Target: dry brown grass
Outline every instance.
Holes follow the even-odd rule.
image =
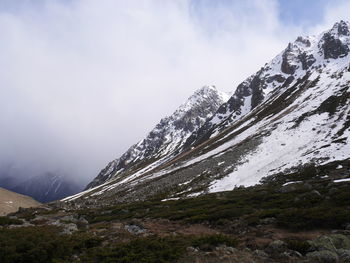
[[[10,213],[15,212],[21,207],[25,208],[32,207],[36,207],[41,205],[40,203],[31,198],[31,197],[15,193],[2,188],[0,188],[0,216],[6,215]]]

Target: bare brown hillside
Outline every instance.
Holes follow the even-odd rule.
[[[16,212],[19,208],[20,207],[26,208],[31,207],[36,207],[40,205],[41,204],[30,197],[12,192],[0,187],[0,216],[2,216],[12,212]]]

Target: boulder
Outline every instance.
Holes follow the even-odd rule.
[[[283,241],[279,240],[275,240],[271,242],[268,247],[273,250],[281,250],[287,248],[287,244]]]
[[[131,224],[129,225],[125,225],[125,227],[124,228],[130,233],[134,235],[139,235],[143,234],[147,232],[147,229],[145,229],[137,225]]]
[[[347,236],[340,234],[331,234],[333,235],[328,235],[322,236],[312,241],[308,241],[311,246],[313,250],[321,251],[326,250],[336,252],[337,249],[350,249],[350,240]]]
[[[338,257],[339,255],[340,262],[345,263],[350,263],[350,250],[344,249],[338,249],[337,251]]]
[[[78,229],[77,225],[73,223],[68,223],[70,224],[65,224],[63,225],[63,229],[62,233],[65,234],[70,235],[74,232],[79,230]]]
[[[262,258],[267,258],[269,257],[267,253],[262,250],[254,250],[253,253],[254,256]]]
[[[306,255],[310,262],[325,263],[336,263],[338,262],[338,258],[337,254],[331,251],[323,250],[324,251],[319,251],[311,252]]]

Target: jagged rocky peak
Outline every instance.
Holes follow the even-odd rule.
[[[312,41],[313,41],[312,37],[303,37],[299,36],[294,43],[289,43],[282,55],[281,71],[286,74],[293,75],[297,69],[301,67],[303,70],[307,70],[316,60],[312,53]]]
[[[349,31],[350,24],[349,22],[341,20],[341,21],[335,23],[330,32],[336,34],[340,36],[349,36],[350,34],[350,29]]]
[[[173,114],[160,120],[153,130],[142,140],[133,146],[119,158],[109,163],[87,187],[87,189],[94,187],[105,182],[113,178],[117,175],[122,177],[122,173],[129,171],[128,169],[132,167],[134,171],[142,168],[145,164],[149,164],[149,162],[158,160],[158,164],[166,160],[162,160],[163,157],[169,156],[182,146],[190,135],[201,127],[217,110],[223,103],[227,101],[230,96],[224,92],[219,91],[215,86],[205,86],[195,91],[187,100]]]
[[[325,33],[319,42],[319,47],[325,59],[335,59],[347,56],[349,52],[349,45],[350,41],[349,36],[349,22],[341,21],[334,25],[332,29]]]
[[[212,116],[219,107],[221,105],[229,99],[229,95],[223,92],[221,92],[214,86],[205,86],[200,89],[194,92],[194,94],[183,104],[178,108],[173,115],[168,118],[161,120],[165,122],[173,121],[174,128],[178,130],[182,130],[186,132],[192,132],[197,129],[210,117]]]
[[[341,21],[334,24],[331,29],[316,36],[300,36],[293,42],[289,43],[285,49],[257,72],[238,85],[232,97],[220,107],[215,115],[188,139],[185,145],[187,147],[192,147],[203,142],[226,128],[236,121],[242,118],[264,101],[269,94],[280,89],[289,87],[293,82],[302,77],[307,73],[327,66],[331,59],[344,58],[349,52],[350,41],[349,22]]]
[[[293,43],[289,43],[287,47],[282,54],[282,58],[281,71],[286,74],[293,75],[299,67],[304,70],[308,70],[312,66],[313,66],[317,59],[321,60],[324,59],[335,59],[343,57],[347,55],[349,51],[349,37],[350,33],[349,28],[349,22],[341,21],[334,24],[334,26],[329,30],[316,37],[311,36],[309,37],[305,37],[299,36]]]

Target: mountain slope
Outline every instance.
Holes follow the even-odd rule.
[[[12,188],[14,192],[30,196],[39,201],[43,203],[49,202],[61,199],[67,196],[75,194],[83,189],[74,182],[68,178],[64,176],[53,173],[46,173],[41,175],[33,177],[19,184]]]
[[[210,117],[214,114],[219,107],[223,103],[228,100],[228,95],[219,91],[213,86],[205,86],[197,91],[169,117],[163,118],[147,136],[147,137],[131,147],[130,149],[119,158],[109,163],[100,173],[87,187],[87,189],[94,187],[116,176],[122,177],[125,174],[129,174],[138,170],[150,163],[155,162],[159,165],[165,161],[163,158],[168,156],[184,145],[187,138],[202,125]]]
[[[21,207],[25,208],[32,207],[36,207],[40,205],[40,203],[34,200],[28,196],[26,196],[9,191],[0,187],[0,216],[6,215],[6,214],[10,213],[15,212]]]
[[[334,25],[332,29],[317,36],[305,37],[298,37],[293,43],[289,43],[286,49],[278,55],[270,62],[264,65],[258,72],[251,76],[238,86],[233,96],[225,103],[221,106],[216,114],[196,132],[190,137],[186,143],[186,147],[197,145],[202,142],[215,135],[248,113],[261,103],[271,91],[284,87],[290,87],[296,79],[300,78],[308,72],[315,71],[315,69],[325,67],[325,63],[327,64],[333,60],[342,58],[347,56],[349,52],[349,24],[343,20]]]
[[[116,177],[97,187],[64,200],[70,201],[85,202],[85,198],[97,205],[101,199],[116,202],[143,200],[153,197],[175,198],[195,196],[203,193],[230,190],[239,185],[247,186],[257,184],[263,177],[280,173],[287,174],[307,164],[322,165],[335,162],[342,166],[341,162],[350,158],[349,138],[350,116],[350,61],[349,52],[350,40],[349,23],[340,21],[329,30],[315,37],[299,37],[282,52],[255,74],[238,86],[233,96],[219,108],[216,114],[190,136],[179,151],[177,156],[169,158],[162,165],[152,164],[145,168],[122,178]],[[345,171],[342,176],[349,176]]]

